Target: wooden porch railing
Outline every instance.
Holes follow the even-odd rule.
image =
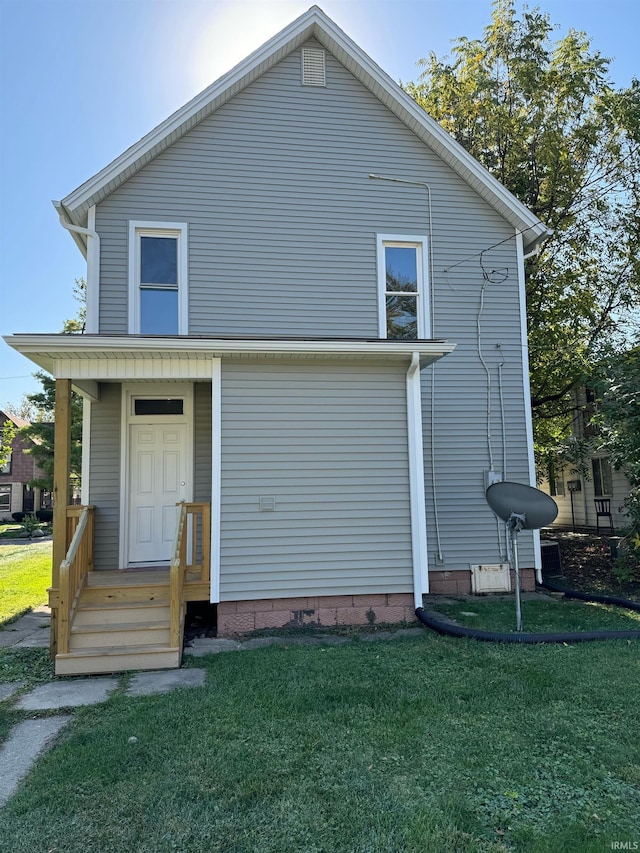
[[[170,567],[170,641],[172,647],[180,647],[182,642],[182,620],[185,597],[184,593],[185,581],[197,581],[208,585],[210,576],[210,503],[190,503],[182,502],[180,507]]]
[[[93,567],[94,535],[94,506],[77,506],[67,508],[67,540],[69,544],[65,559],[61,562],[59,572],[58,603],[58,623],[57,652],[63,654],[68,653],[70,632],[81,591],[85,585],[88,573]]]

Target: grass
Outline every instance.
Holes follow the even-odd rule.
[[[16,522],[8,522],[6,523],[0,523],[0,539],[18,539],[21,533],[25,531],[25,527],[23,525]],[[51,524],[41,523],[40,524],[36,524],[34,529],[41,530],[46,535],[51,535]]]
[[[3,837],[13,853],[135,850],[139,853],[227,853],[301,851],[308,853],[463,851],[470,853],[606,851],[615,840],[640,840],[640,748],[637,737],[640,681],[637,677],[639,642],[618,640],[586,644],[519,647],[445,638],[426,631],[419,637],[383,642],[357,640],[337,647],[286,646],[212,656],[189,663],[208,668],[207,685],[170,694],[132,699],[119,694],[97,708],[78,709],[55,749],[44,756],[3,812]],[[541,602],[538,619],[553,625],[561,608],[584,608],[578,621],[603,628],[612,615],[577,604]],[[465,611],[482,610],[493,625],[512,616],[506,601],[504,617],[490,613],[491,602],[462,602]]]
[[[0,548],[0,631],[2,626],[47,600],[47,589],[51,581],[51,541],[25,544],[3,544]]]
[[[522,602],[522,623],[524,632],[548,632],[604,630],[640,630],[640,612],[612,607],[599,604],[557,599],[545,596],[533,597],[525,596]],[[502,632],[515,631],[516,618],[514,596],[506,598],[478,598],[471,600],[456,600],[452,603],[429,605],[435,610],[446,615],[465,627]]]

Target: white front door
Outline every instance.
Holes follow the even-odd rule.
[[[187,423],[129,423],[129,461],[128,564],[167,564],[171,558],[177,515],[177,502],[188,499]]]

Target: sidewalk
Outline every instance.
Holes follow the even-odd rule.
[[[50,609],[47,605],[43,604],[3,628],[0,632],[0,648],[7,647],[28,648],[48,648],[50,640],[49,632],[50,624]]]

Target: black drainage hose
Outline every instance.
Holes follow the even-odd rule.
[[[445,616],[420,607],[416,609],[415,613],[420,622],[440,634],[447,636],[471,638],[481,641],[526,644],[557,643],[571,643],[596,640],[611,639],[640,639],[640,630],[603,631],[565,632],[541,633],[518,633],[494,632],[464,627],[453,622]]]
[[[549,580],[543,580],[541,587],[557,592],[561,592],[567,598],[599,603],[621,607],[636,611],[640,611],[640,602],[627,599],[620,597],[581,592],[576,590],[567,589]]]

